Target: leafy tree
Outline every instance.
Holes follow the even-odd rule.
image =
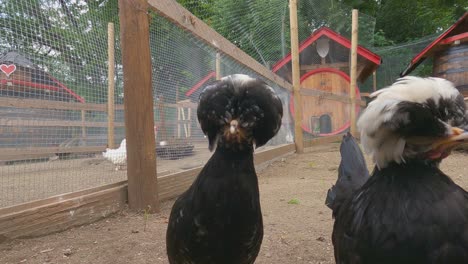
[[[16,50],[28,57],[41,68],[49,72],[87,100],[93,102],[101,102],[107,100],[107,22],[118,22],[118,16],[117,1],[97,0],[82,1],[78,0],[22,0],[10,1],[0,0],[0,7],[1,12],[0,21],[0,26],[2,33],[0,40],[0,52],[5,52],[9,50]]]

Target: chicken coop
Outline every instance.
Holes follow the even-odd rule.
[[[348,74],[350,66],[349,56],[351,45],[351,41],[327,27],[322,27],[314,32],[300,44],[299,49],[300,78],[301,86],[303,116],[302,121],[302,129],[309,134],[320,136],[336,135],[343,132],[349,128],[350,108],[348,102],[325,100],[320,95],[324,93],[334,95],[348,96],[350,88],[350,78]],[[376,54],[361,46],[358,46],[357,73],[357,81],[362,83],[381,65],[381,58]],[[289,81],[292,81],[291,68],[291,55],[289,54],[279,61],[273,66],[272,71]],[[294,113],[293,97],[290,97],[289,112]],[[359,89],[356,89],[356,98],[361,98]],[[358,105],[355,110],[357,115],[361,109]]]
[[[401,74],[401,76],[405,76],[409,74],[426,60],[432,60],[432,76],[444,78],[453,82],[458,90],[462,93],[464,97],[468,97],[468,12],[467,12],[448,29],[440,35],[413,58],[407,67]]]
[[[24,55],[16,51],[4,52],[0,57],[0,108],[2,112],[2,122],[0,122],[0,147],[40,147],[58,145],[65,141],[73,136],[73,131],[69,129],[62,129],[54,133],[54,137],[50,137],[52,131],[45,129],[39,125],[28,124],[25,120],[40,120],[47,122],[65,121],[70,119],[69,113],[65,111],[56,111],[52,109],[38,109],[34,107],[27,107],[31,104],[40,104],[47,101],[84,103],[84,99],[49,74],[42,70]],[[12,107],[12,101],[15,99],[23,99],[24,107]],[[23,123],[23,125],[16,123],[18,122]]]

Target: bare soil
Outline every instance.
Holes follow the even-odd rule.
[[[329,144],[312,148],[302,155],[291,155],[274,162],[259,172],[262,209],[264,217],[264,238],[260,254],[256,263],[282,264],[293,263],[334,263],[332,246],[330,237],[333,223],[330,210],[324,205],[327,190],[335,182],[340,159],[339,144]],[[71,229],[63,232],[37,238],[16,240],[0,244],[0,263],[110,263],[114,264],[125,263],[139,264],[144,263],[168,263],[165,248],[165,235],[167,220],[173,201],[163,202],[160,214],[150,215],[139,214],[126,210],[101,221],[88,225]],[[466,189],[468,185],[466,153],[454,153],[442,163],[442,170],[452,177],[455,181]],[[293,199],[296,203],[289,203]],[[369,161],[367,166],[372,167]]]

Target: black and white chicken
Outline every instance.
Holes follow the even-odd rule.
[[[280,129],[283,111],[280,99],[275,95],[274,90],[262,81],[244,75],[236,74],[224,78],[206,87],[201,94],[197,115],[202,129],[209,141],[209,149],[215,151],[190,188],[177,199],[171,211],[166,238],[168,258],[171,264],[193,263],[198,264],[246,264],[253,263],[258,255],[263,237],[263,226],[258,184],[253,158],[254,146],[259,147],[267,143]]]
[[[448,156],[453,148],[468,140],[466,110],[463,98],[450,81],[438,78],[403,77],[389,87],[378,91],[372,95],[373,99],[358,121],[358,127],[361,132],[361,142],[365,151],[371,155],[376,165],[371,177],[345,200],[334,214],[335,222],[332,237],[336,262],[340,264],[359,263],[409,263],[413,264],[426,263],[468,263],[468,193],[456,184],[438,168],[442,159]]]

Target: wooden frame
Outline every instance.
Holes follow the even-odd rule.
[[[55,196],[47,199],[0,209],[0,243],[4,240],[22,237],[31,237],[45,235],[54,232],[62,231],[71,227],[90,223],[108,216],[120,210],[124,207],[127,200],[127,182],[120,182],[114,184],[62,195]]]
[[[90,223],[105,217],[122,209],[127,201],[127,181],[123,181],[117,183],[67,194],[59,195],[49,198],[41,200],[13,206],[0,209],[0,243],[6,239],[40,236],[54,232],[62,231],[74,226]],[[192,169],[172,174],[162,176],[158,176],[158,191],[160,200],[167,200],[176,197],[182,193],[190,186],[197,175],[201,171],[202,167],[198,167]],[[254,164],[258,166],[279,157],[293,153],[295,149],[294,144],[286,144],[272,149],[261,151],[254,154]]]
[[[145,165],[152,164],[156,167],[155,156],[145,157],[146,162],[142,165],[136,162],[142,154],[153,153],[155,148],[152,111],[155,107],[148,101],[141,103],[136,101],[136,93],[144,91],[140,98],[153,99],[148,94],[148,76],[146,71],[140,81],[130,80],[132,87],[138,87],[139,91],[126,90],[126,107],[115,105],[115,110],[126,110],[126,127],[144,129],[143,135],[138,135],[136,129],[127,132],[128,141],[136,144],[127,144],[129,163],[128,169],[129,181],[122,182],[58,196],[0,209],[0,240],[41,235],[64,230],[71,227],[96,221],[122,209],[125,202],[129,201],[133,209],[147,209],[151,206],[150,211],[157,211],[159,207],[159,199],[166,200],[178,196],[187,189],[201,170],[201,167],[173,174],[157,177],[155,167]],[[150,7],[183,29],[189,31],[198,38],[215,47],[219,52],[232,58],[241,64],[253,70],[265,78],[292,92],[293,86],[246,54],[175,2],[170,0],[119,0],[123,49],[138,50],[139,58],[129,58],[130,52],[123,52],[124,69],[126,76],[141,77],[141,75],[129,73],[129,66],[145,64],[143,68],[147,70],[149,55],[147,51],[148,17],[145,11]],[[46,103],[42,100],[28,99],[0,98],[0,106],[8,107],[33,108],[82,111],[98,111],[107,112],[107,104],[55,102]],[[295,144],[288,144],[255,153],[254,162],[256,166],[293,152],[297,149]],[[13,155],[36,155],[40,153],[63,153],[65,149],[57,147],[46,148],[10,149]],[[300,138],[300,143],[307,147],[341,140],[342,134],[333,136],[304,141]],[[72,149],[66,148],[67,153],[77,153],[103,151],[103,146],[97,147],[77,147]],[[101,122],[86,122],[83,117],[81,121],[68,121],[67,126],[101,126]],[[345,100],[340,95],[320,95],[334,100]],[[180,105],[164,103],[164,107],[180,107]],[[136,37],[145,41],[138,42],[127,41]],[[150,118],[143,115],[141,111],[151,112]],[[138,118],[137,123],[130,123],[131,117]],[[299,85],[296,89],[297,96],[302,92]],[[132,71],[142,72],[139,67],[134,67]],[[42,121],[38,121],[40,125],[52,125]],[[192,103],[184,107],[197,108]],[[120,123],[113,123],[115,127],[124,125]],[[51,123],[55,126],[63,126],[56,123]],[[137,197],[139,191],[143,197]],[[138,119],[139,114],[145,118]],[[138,32],[131,30],[137,28]]]
[[[253,70],[265,78],[277,84],[282,87],[292,91],[292,85],[252,58],[233,44],[187,10],[175,1],[169,0],[148,0],[149,7],[182,29],[188,31],[195,36],[209,45],[217,49],[217,50],[233,59],[237,62]]]
[[[294,139],[297,153],[303,153],[304,146],[303,145],[302,116],[303,117],[302,105],[301,92],[300,72],[299,61],[299,44],[298,31],[297,8],[297,0],[289,0],[290,15],[291,49],[292,84],[293,82],[293,98],[295,107],[294,110]]]
[[[154,113],[152,81],[152,69],[149,34],[149,16],[147,12],[141,12],[148,9],[147,0],[118,0],[121,44],[125,101],[124,99],[125,111],[126,148],[127,158],[128,192],[129,207],[134,210],[144,210],[148,212],[160,212],[159,203],[157,178],[155,133],[154,128]]]

